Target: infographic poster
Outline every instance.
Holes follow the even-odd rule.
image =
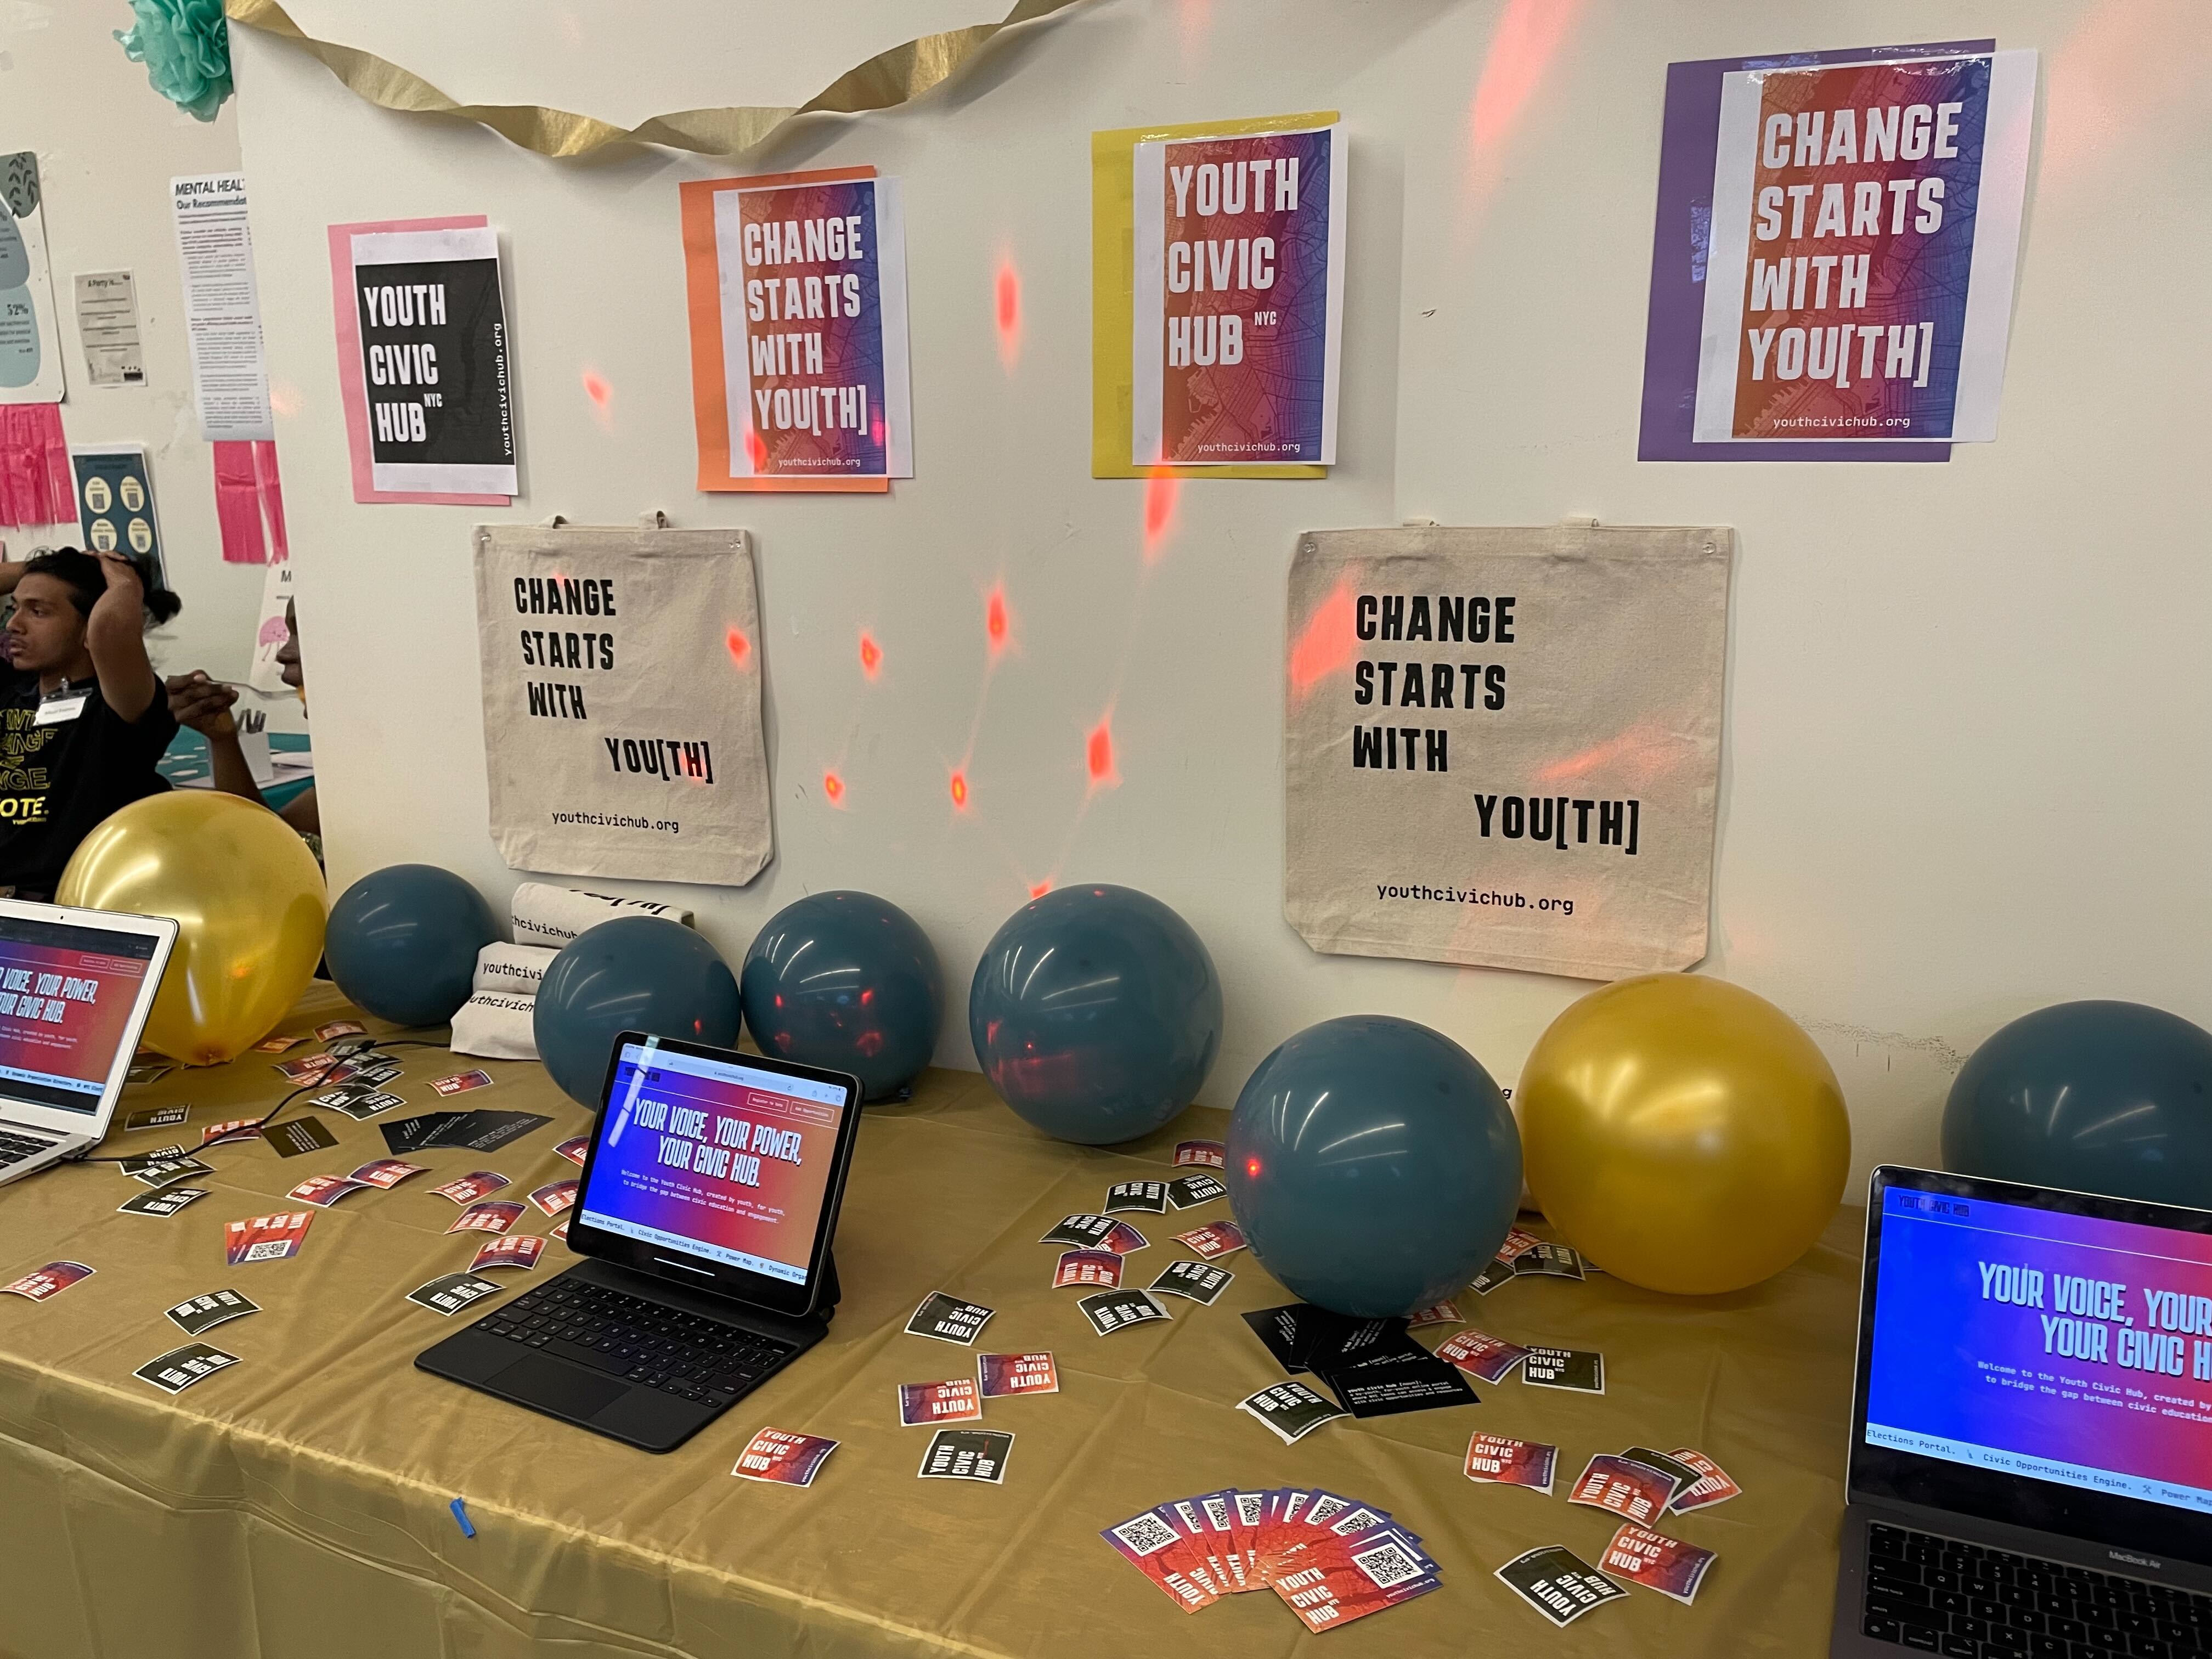
[[[64,397],[64,368],[46,234],[40,168],[34,151],[0,154],[0,404],[57,404]]]
[[[903,229],[898,181],[859,168],[688,182],[681,187],[701,490],[880,492],[914,472]]]
[[[1134,274],[1131,344],[1131,463],[1135,466],[1334,463],[1343,295],[1346,188],[1340,129],[1334,125],[1304,131],[1141,141],[1133,147]]]
[[[2034,52],[1978,52],[1738,70],[1722,76],[1692,438],[1702,444],[1875,439],[1917,444],[1995,440],[2026,186],[2037,63]]]

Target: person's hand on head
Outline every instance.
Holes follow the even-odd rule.
[[[236,689],[210,678],[204,672],[196,670],[187,674],[170,677],[165,685],[169,710],[179,725],[189,727],[212,739],[235,734],[236,724],[231,711],[240,696]]]

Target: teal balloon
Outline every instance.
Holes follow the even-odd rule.
[[[332,980],[355,1004],[376,1017],[408,1028],[447,1024],[471,994],[477,953],[499,938],[498,926],[488,902],[474,887],[453,872],[426,864],[404,864],[378,870],[351,884],[332,907],[326,928],[325,959]]]
[[[1942,1122],[1942,1152],[1946,1167],[1959,1173],[2152,1202],[2212,1208],[2212,1033],[2179,1016],[2144,1005],[2117,1000],[2081,1000],[2045,1007],[2010,1022],[1983,1042],[1952,1084]]]
[[[1015,1113],[1049,1135],[1078,1144],[1106,1145],[1133,1139],[1166,1124],[1194,1098],[1218,1054],[1223,1026],[1223,994],[1211,958],[1200,938],[1172,908],[1143,892],[1115,885],[1086,884],[1054,890],[1022,908],[997,931],[978,963],[970,989],[969,1020],[974,1050],[985,1077]]]
[[[597,1107],[617,1036],[626,1030],[728,1048],[737,1042],[741,1018],[736,978],[709,942],[692,929],[662,917],[635,916],[613,919],[586,930],[558,953],[540,981],[532,1021],[538,1054],[556,1084],[578,1103]]]
[[[1427,1026],[1389,1016],[1357,1015],[1325,1021],[1292,1036],[1264,1059],[1239,1094],[1227,1136],[1225,1171],[1232,1212],[1255,1257],[1292,1293],[1319,1306],[1361,1318],[1405,1315],[1450,1296],[1493,1257],[1513,1223],[1522,1181],[1520,1136],[1501,1091],[1485,1068],[1458,1044]]]
[[[945,1004],[942,974],[930,939],[904,910],[864,891],[833,890],[805,896],[777,913],[756,937],[741,966],[739,986],[744,1022],[764,1054],[858,1076],[866,1101],[887,1099],[905,1090],[931,1060]]]

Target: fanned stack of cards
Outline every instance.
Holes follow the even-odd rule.
[[[1101,1535],[1184,1611],[1196,1613],[1226,1595],[1271,1588],[1311,1632],[1327,1631],[1438,1589],[1439,1570],[1416,1535],[1380,1509],[1327,1492],[1295,1487],[1254,1491],[1231,1489],[1170,1501],[1102,1531]]]

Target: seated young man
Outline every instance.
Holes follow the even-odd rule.
[[[213,788],[265,805],[242,750],[233,709],[240,696],[235,688],[197,670],[166,681],[168,706],[178,722],[205,736],[210,744]],[[309,841],[319,859],[319,818],[315,791],[312,784],[280,810],[280,816]],[[283,683],[304,695],[304,682],[295,605],[288,603],[285,617],[287,636],[276,658]]]
[[[23,565],[14,584],[15,611],[6,628],[11,672],[0,678],[0,891],[9,896],[48,899],[77,845],[94,826],[121,807],[168,787],[155,769],[177,729],[144,645],[144,631],[176,616],[182,607],[176,594],[148,586],[149,568],[119,553],[91,554],[64,548],[40,554]]]

